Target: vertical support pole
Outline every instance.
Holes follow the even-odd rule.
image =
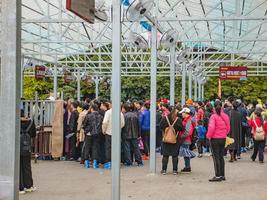
[[[202,84],[202,88],[201,93],[202,91],[201,100],[204,101],[204,84]]]
[[[194,80],[194,100],[197,101],[198,97],[198,85],[197,78],[195,75]]]
[[[21,82],[20,95],[21,93],[20,97],[23,98],[24,96],[24,57],[22,54],[21,61]]]
[[[99,97],[99,79],[98,75],[96,75],[95,80],[95,85],[96,89],[95,87],[96,99],[100,98]]]
[[[173,106],[175,105],[175,46],[173,46],[172,48],[171,46],[170,53],[170,105]]]
[[[121,0],[112,0],[112,59],[112,89],[111,93],[112,99],[112,172],[111,170],[112,178],[112,200],[120,200],[120,173],[121,151]]]
[[[0,94],[0,124],[1,130],[0,139],[0,150],[1,154],[0,159],[0,199],[11,200],[18,200],[19,176],[19,145],[20,123],[20,108],[21,66],[21,55],[21,0],[1,0],[1,26],[4,27],[1,31],[1,41],[5,41],[1,43],[1,61]]]
[[[55,65],[54,65],[53,80],[53,93],[55,94],[53,94],[55,99],[57,99],[57,77],[58,79],[57,74],[57,60]]]
[[[77,101],[80,101],[81,99],[81,76],[80,69],[78,69],[77,72]]]
[[[151,88],[150,94],[151,102],[151,106],[150,113],[151,111],[150,120],[150,166],[149,171],[152,175],[156,173],[156,109],[157,89],[157,27],[153,26],[152,29],[152,38],[151,57],[151,80],[150,84],[151,84],[150,88]]]
[[[192,99],[192,67],[189,67],[188,72],[188,98],[191,99]]]
[[[201,100],[201,93],[202,87],[200,81],[198,83],[198,100]]]
[[[186,64],[184,61],[182,64],[182,99],[181,101],[182,105],[185,105],[186,99]]]

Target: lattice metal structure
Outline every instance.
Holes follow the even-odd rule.
[[[171,29],[177,31],[178,37],[175,53],[179,54],[180,49],[188,48],[188,59],[203,70],[207,76],[218,76],[218,69],[220,65],[230,65],[235,66],[239,65],[248,66],[248,76],[267,76],[267,40],[266,36],[267,28],[267,0],[187,0],[160,0],[158,10],[154,5],[147,15],[153,16],[157,11],[157,19],[152,19],[157,22],[158,32],[158,44],[162,33]],[[108,16],[108,21],[98,21],[94,24],[87,23],[66,10],[65,0],[22,0],[22,51],[24,59],[24,64],[30,60],[37,63],[49,63],[75,71],[79,68],[86,70],[93,74],[106,75],[111,75],[111,39],[112,35],[111,20],[111,10],[112,6],[110,0],[105,1],[104,9]],[[140,21],[153,25],[148,17],[131,22],[126,17],[127,6],[123,5],[122,26],[122,76],[150,76],[151,31],[140,25]],[[135,32],[146,38],[149,44],[147,49],[136,48],[130,39],[131,32]],[[159,76],[170,76],[170,62],[163,62],[158,59],[158,68],[157,72]],[[180,76],[179,65],[176,69],[176,75]],[[170,49],[166,48],[165,51],[170,55]],[[25,72],[26,75],[32,75],[32,72]],[[162,51],[162,47],[158,47],[158,52]],[[101,2],[96,0],[96,4]]]

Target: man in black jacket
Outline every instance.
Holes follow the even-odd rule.
[[[122,130],[122,136],[124,152],[125,160],[125,165],[129,166],[133,164],[132,163],[131,152],[133,152],[135,157],[135,161],[137,162],[138,166],[142,166],[143,164],[140,151],[138,144],[138,137],[140,137],[141,133],[141,127],[140,129],[139,119],[138,115],[134,112],[134,108],[133,104],[127,103],[123,105],[123,107],[127,113],[124,114],[125,120],[125,125]]]
[[[76,144],[77,142],[76,136],[77,132],[78,120],[79,116],[79,112],[77,110],[79,103],[76,101],[74,101],[71,105],[71,114],[69,128],[70,126],[70,142],[71,156],[70,160],[78,160],[78,156]]]
[[[85,146],[84,153],[85,161],[84,163],[86,168],[89,168],[89,157],[90,152],[91,152],[93,163],[93,168],[96,169],[98,168],[99,158],[99,144],[100,136],[102,133],[102,128],[103,116],[99,113],[97,104],[92,103],[90,107],[90,111],[86,116],[84,122],[85,142]]]

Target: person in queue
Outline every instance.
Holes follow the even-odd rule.
[[[213,178],[209,179],[210,182],[214,182],[225,181],[225,170],[224,153],[226,137],[230,130],[230,120],[227,114],[225,114],[222,108],[223,108],[221,101],[216,101],[215,104],[215,113],[210,117],[207,135],[207,139],[211,140],[210,141],[215,172],[215,176]]]
[[[111,140],[112,134],[117,134],[122,130],[118,130],[117,129],[118,133],[112,133],[112,104],[110,101],[109,106],[110,109],[105,112],[104,121],[103,119],[102,127],[102,131],[105,136],[105,161],[104,168],[107,169],[111,169]],[[121,128],[123,128],[125,124],[125,122],[123,114],[121,112]]]
[[[190,112],[191,114],[191,112],[189,108],[185,107],[180,112],[181,115],[182,113],[183,121],[182,123],[185,128],[185,130],[181,133],[179,138],[181,143],[181,146],[179,152],[179,156],[184,158],[185,166],[183,170],[180,172],[185,173],[191,173],[191,168],[190,159],[194,158],[195,156],[194,152],[190,150],[190,146],[192,142],[192,137],[195,126],[191,118]]]
[[[265,116],[263,120],[262,113],[262,109],[260,108],[256,108],[254,112],[254,113],[253,117],[249,118],[248,117],[248,122],[251,128],[252,128],[252,132],[254,144],[253,155],[252,153],[251,160],[254,162],[256,159],[258,154],[259,162],[259,163],[263,164],[264,162],[264,150],[266,141],[267,133],[267,117]],[[256,133],[257,129],[263,129],[261,130],[265,133],[265,137],[261,140],[258,140],[256,137]]]
[[[138,166],[143,166],[143,163],[141,153],[138,144],[138,138],[140,137],[141,133],[141,129],[140,127],[138,115],[134,112],[134,105],[131,103],[126,103],[122,106],[125,111],[124,115],[125,121],[125,125],[122,130],[122,136],[124,157],[124,164],[125,166],[129,166],[133,165],[133,161],[132,159],[131,152],[133,152],[135,158],[135,162],[136,162]]]
[[[145,160],[149,160],[149,156],[150,146],[149,148],[150,140],[150,107],[150,102],[146,102],[144,105],[145,108],[143,112],[140,117],[142,118],[140,119],[141,125],[141,136],[143,141],[144,147],[144,154],[142,159]]]
[[[31,150],[32,146],[31,142],[32,138],[36,137],[36,129],[34,121],[30,119],[25,117],[24,112],[24,110],[21,110],[21,122],[20,143],[20,162],[19,183],[19,194],[22,195],[26,193],[27,192],[32,192],[36,190],[36,187],[34,187],[33,182],[31,164],[31,154],[32,156]]]
[[[169,156],[172,156],[173,172],[174,176],[178,174],[178,159],[180,144],[177,136],[177,140],[175,144],[165,143],[167,142],[162,142],[162,146],[161,153],[163,157],[162,158],[162,169],[161,173],[164,175],[166,175],[167,171],[167,167],[169,158]],[[180,132],[185,130],[184,129],[181,118],[178,117],[178,111],[176,108],[172,108],[174,109],[165,117],[163,117],[160,123],[160,127],[163,131],[170,127],[171,125],[177,135],[179,131]]]

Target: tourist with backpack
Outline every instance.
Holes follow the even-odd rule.
[[[102,115],[98,112],[98,105],[97,105],[93,103],[90,105],[90,109],[89,112],[86,116],[84,122],[85,142],[84,157],[85,161],[84,162],[85,168],[89,168],[90,167],[89,160],[89,156],[90,152],[91,152],[93,163],[93,168],[96,169],[99,167],[99,143],[100,135],[102,132],[102,125],[103,119]]]
[[[191,112],[189,108],[186,107],[179,113],[182,114],[183,120],[183,125],[185,128],[185,130],[184,131],[180,133],[179,138],[181,142],[181,146],[179,152],[179,156],[184,158],[185,166],[183,170],[180,172],[185,173],[190,173],[191,171],[190,159],[194,158],[195,156],[194,151],[193,153],[190,149],[190,145],[192,144],[192,138],[195,127],[195,126],[191,118],[190,112],[191,114]]]
[[[254,116],[252,118],[248,118],[248,122],[251,128],[252,128],[252,132],[254,144],[254,149],[251,158],[253,162],[256,160],[258,154],[259,161],[260,163],[264,163],[264,151],[266,140],[267,132],[266,117],[264,121],[262,115],[262,109],[260,108],[256,108],[254,112]]]
[[[25,111],[21,110],[21,122],[20,143],[20,168],[19,189],[19,194],[24,194],[27,192],[32,192],[36,190],[36,187],[33,186],[32,172],[31,167],[31,160],[32,152],[31,154],[32,145],[31,141],[36,135],[36,129],[34,121],[24,116],[24,112]]]
[[[163,117],[161,121],[160,126],[163,131],[162,147],[161,151],[162,157],[163,155],[162,162],[162,169],[161,174],[166,175],[169,156],[172,156],[173,172],[174,175],[177,175],[178,171],[178,159],[179,149],[180,145],[178,139],[178,132],[184,131],[184,128],[182,124],[182,120],[178,117],[178,111],[175,107],[173,109],[170,114],[169,114],[165,117]]]

